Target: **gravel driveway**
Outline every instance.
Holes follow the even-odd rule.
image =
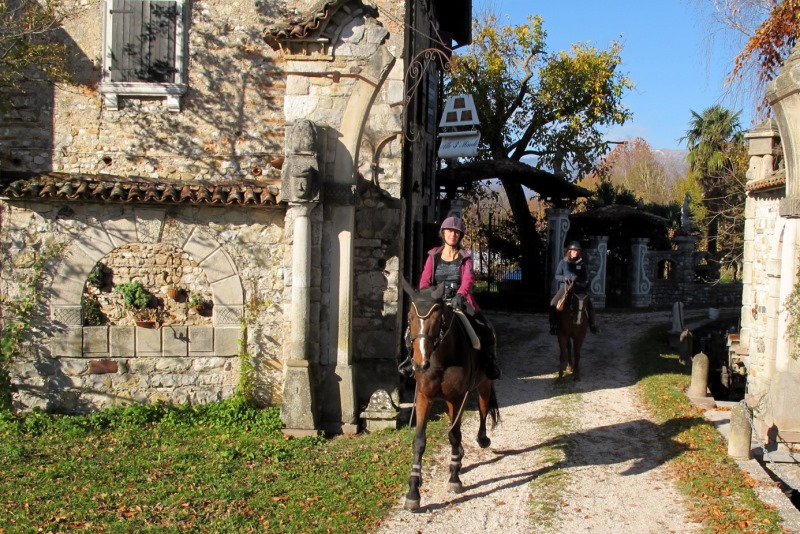
[[[700,527],[689,519],[683,496],[676,490],[664,467],[668,450],[656,424],[649,420],[637,397],[631,355],[631,342],[654,324],[670,324],[669,311],[599,315],[600,335],[588,335],[582,359],[582,381],[556,380],[558,363],[556,338],[548,334],[546,315],[488,313],[498,333],[499,359],[505,375],[496,385],[503,423],[490,433],[492,446],[481,450],[475,442],[478,415],[472,414],[464,422],[464,493],[456,495],[447,492],[449,445],[438,450],[429,448],[424,457],[422,505],[418,514],[402,510],[403,496],[399,496],[393,515],[377,531],[383,533],[544,533],[551,532],[634,533],[693,532]]]

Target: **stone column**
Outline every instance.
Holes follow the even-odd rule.
[[[595,308],[600,309],[605,308],[606,300],[606,280],[608,244],[609,236],[591,236],[591,248],[597,251],[597,258],[596,273],[590,282],[590,297]]]
[[[355,367],[353,363],[353,334],[352,330],[354,291],[354,246],[356,205],[358,198],[356,193],[358,152],[366,119],[382,84],[386,79],[396,59],[385,47],[380,47],[361,71],[343,112],[335,152],[333,181],[326,186],[326,208],[329,213],[331,262],[330,271],[327,275],[330,282],[330,312],[332,316],[329,343],[331,347],[335,347],[336,365],[332,379],[336,380],[340,422],[328,421],[328,430],[354,434],[358,429],[358,413]]]
[[[285,378],[283,392],[284,401],[281,407],[281,419],[285,426],[284,433],[295,436],[315,435],[317,427],[315,402],[310,373],[308,353],[310,289],[311,224],[309,215],[316,205],[310,203],[291,206],[289,217],[294,216],[293,235],[292,280],[290,316],[291,328],[289,339],[289,358],[285,364]]]
[[[648,238],[632,238],[631,245],[632,254],[630,268],[631,296],[631,305],[634,307],[645,307],[650,305],[652,294],[651,296],[652,283],[647,276],[645,269]]]
[[[798,264],[797,251],[800,211],[800,148],[797,144],[800,139],[800,57],[800,41],[795,47],[776,78],[767,88],[767,99],[772,107],[782,142],[782,146],[786,171],[786,197],[780,201],[779,214],[787,219],[784,229],[781,259],[779,289],[777,296],[780,311],[772,329],[779,333],[776,340],[775,376],[771,386],[771,397],[775,424],[782,430],[800,430],[800,413],[796,408],[800,403],[800,388],[795,387],[800,381],[800,370],[791,357],[791,347],[785,335],[789,318],[782,304],[793,289]]]
[[[554,295],[558,288],[554,280],[555,272],[559,262],[564,257],[564,242],[568,231],[570,227],[569,214],[569,210],[562,208],[548,208],[546,211],[547,225],[548,227],[547,272],[550,296]]]
[[[680,287],[679,298],[682,302],[690,304],[694,301],[693,294],[695,290],[694,283],[694,261],[697,238],[691,236],[679,235],[673,238],[677,248],[678,253],[675,277]]]
[[[288,220],[294,219],[292,249],[290,324],[288,355],[285,365],[285,375],[281,419],[285,426],[284,433],[296,436],[315,435],[317,431],[317,408],[315,404],[309,362],[310,275],[311,271],[311,227],[310,214],[317,205],[319,198],[319,164],[317,156],[317,127],[310,121],[302,120],[287,128],[286,157],[282,170],[282,193],[285,200],[289,201]]]

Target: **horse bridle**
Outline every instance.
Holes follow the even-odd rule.
[[[416,303],[412,301],[412,305],[418,318],[422,320],[422,325],[421,332],[415,335],[411,336],[410,342],[413,350],[413,344],[418,339],[428,340],[431,344],[431,350],[425,354],[425,358],[428,359],[430,355],[434,353],[445,337],[446,330],[444,322],[444,313],[440,314],[439,321],[438,336],[433,336],[423,333],[426,320],[430,317],[433,312],[443,305],[438,302],[432,305],[428,311],[424,315],[420,313]],[[425,361],[423,361],[423,366],[419,366],[412,357],[412,366],[415,372],[422,372],[425,368]]]

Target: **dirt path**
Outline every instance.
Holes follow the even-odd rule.
[[[474,441],[477,430],[477,415],[471,415],[464,424],[464,493],[456,495],[447,492],[449,446],[439,450],[429,449],[424,457],[422,507],[418,514],[402,510],[403,499],[399,498],[394,515],[381,526],[379,533],[481,533],[614,532],[635,533],[690,532],[700,528],[688,519],[682,496],[677,492],[662,466],[669,456],[657,425],[650,421],[637,401],[631,358],[631,341],[652,325],[670,322],[669,312],[629,314],[604,314],[599,318],[603,334],[586,338],[581,381],[556,380],[557,348],[555,337],[547,334],[545,315],[490,314],[498,334],[504,378],[496,384],[503,423],[489,435],[493,441],[490,449],[481,450]]]

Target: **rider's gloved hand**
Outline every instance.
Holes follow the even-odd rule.
[[[467,300],[463,294],[457,293],[451,300],[451,304],[454,309],[463,310],[467,310]]]

